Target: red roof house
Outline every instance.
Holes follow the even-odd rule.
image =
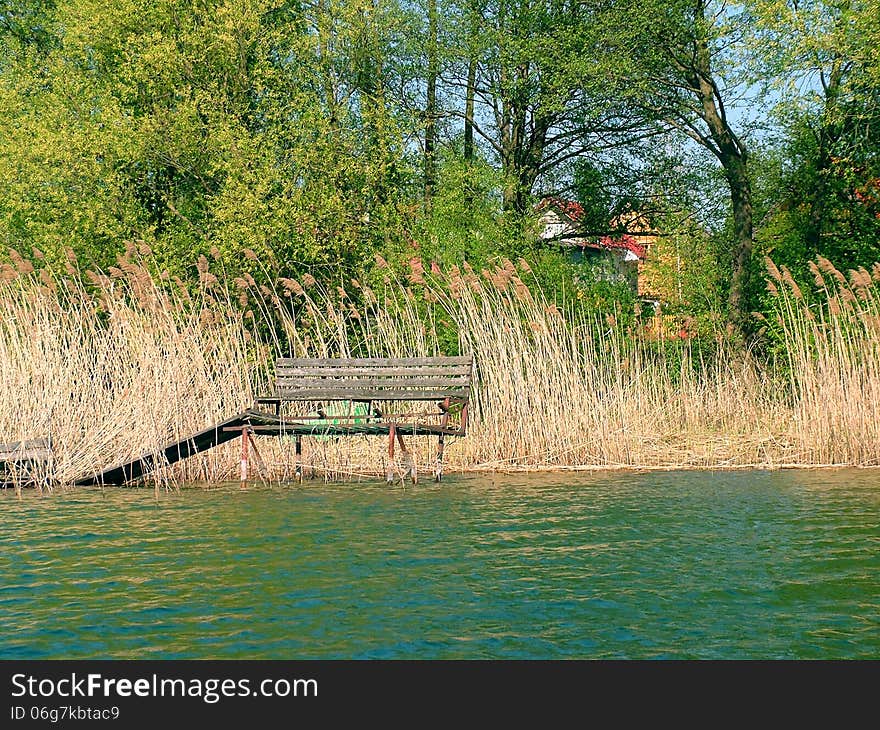
[[[576,262],[591,263],[602,278],[626,280],[637,294],[644,294],[640,279],[641,264],[648,254],[651,245],[656,239],[656,234],[636,215],[628,216],[625,222],[632,231],[618,235],[598,235],[586,233],[581,229],[586,212],[579,202],[546,196],[535,208],[539,216],[539,238],[548,244],[555,244],[568,251],[571,259]],[[611,222],[609,228],[621,220]]]

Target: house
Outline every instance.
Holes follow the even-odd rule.
[[[614,281],[625,281],[640,299],[657,307],[659,303],[643,264],[658,236],[642,215],[633,212],[621,216],[609,222],[609,230],[624,228],[625,233],[613,235],[584,231],[582,227],[586,212],[579,202],[550,197],[546,197],[535,207],[539,216],[539,238],[549,244],[554,244],[567,251],[572,262],[589,262],[599,277]]]

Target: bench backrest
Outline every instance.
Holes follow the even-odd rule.
[[[466,402],[470,397],[472,362],[472,355],[454,357],[378,358],[327,358],[323,359],[281,358],[276,361],[276,395],[279,399],[294,401],[350,400],[354,401],[411,400],[440,400],[448,398]]]

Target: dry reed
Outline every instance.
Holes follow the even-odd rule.
[[[707,359],[686,344],[676,346],[625,332],[612,321],[566,314],[525,281],[532,274],[524,262],[503,261],[492,270],[442,270],[413,261],[406,281],[396,281],[389,271],[384,291],[374,291],[354,280],[349,288],[324,289],[312,277],[279,279],[274,286],[259,285],[248,275],[227,287],[201,258],[197,292],[153,269],[146,253],[132,247],[108,273],[80,272],[74,256],[61,276],[38,270],[17,254],[0,274],[0,433],[4,442],[51,436],[55,453],[41,475],[46,484],[62,484],[161,447],[246,408],[269,383],[271,359],[279,354],[321,356],[442,354],[443,329],[457,333],[457,349],[475,354],[476,380],[470,433],[446,449],[451,469],[702,468],[803,465],[875,465],[880,457],[880,304],[877,278],[863,269],[844,275],[823,259],[814,268],[817,290],[805,295],[786,270],[767,265],[777,307],[773,323],[785,361],[770,366],[719,341]],[[372,478],[385,472],[383,443],[373,437],[306,440],[306,473],[328,478]],[[237,445],[227,445],[158,471],[153,478],[167,484],[228,481],[235,477]],[[289,480],[292,467],[290,440],[260,438],[259,479]],[[424,469],[432,461],[434,443],[414,438],[412,450]]]

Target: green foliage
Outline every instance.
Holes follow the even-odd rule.
[[[767,253],[799,274],[805,275],[807,263],[818,254],[848,267],[867,266],[880,258],[880,158],[874,150],[860,155],[857,147],[846,140],[837,140],[838,153],[826,155],[817,145],[815,136],[808,130],[804,129],[789,141],[784,158],[776,161],[780,168],[772,173],[776,179],[775,194],[782,197],[769,212],[758,237]],[[873,123],[862,128],[858,134],[880,146],[880,115]]]
[[[631,283],[621,276],[609,262],[573,261],[567,253],[543,249],[535,254],[532,267],[536,288],[552,296],[555,304],[576,316],[603,319],[610,316],[623,326],[629,326],[635,317],[637,298]]]
[[[612,188],[610,171],[586,159],[581,159],[574,164],[573,183],[577,199],[582,202],[584,213],[581,223],[584,230],[596,234],[601,234],[606,232],[615,216],[628,201],[617,201]]]
[[[439,181],[432,200],[431,210],[414,220],[413,237],[418,243],[418,253],[428,261],[435,261],[446,267],[465,262],[480,268],[491,258],[500,255],[516,255],[511,250],[499,250],[499,243],[502,239],[502,226],[500,214],[500,202],[495,194],[500,184],[498,172],[483,160],[467,161],[458,157],[453,149],[447,149],[441,161]]]
[[[384,58],[369,53],[399,29],[391,12],[365,18],[352,6],[316,6],[307,13],[294,3],[263,2],[246,4],[217,0],[196,6],[171,0],[157,3],[72,0],[45,7],[46,23],[58,37],[56,47],[44,54],[29,53],[12,35],[5,40],[20,52],[0,80],[0,122],[3,126],[0,207],[2,234],[10,244],[37,246],[58,259],[66,246],[102,266],[112,264],[127,240],[145,241],[160,253],[170,271],[186,276],[199,256],[215,248],[229,271],[255,270],[254,257],[294,273],[313,269],[330,277],[360,267],[384,238],[386,226],[397,226],[400,182],[409,172],[399,164],[401,131],[392,109],[383,101]]]
[[[381,289],[387,275],[406,281],[414,259],[447,271],[467,263],[477,271],[524,258],[534,282],[558,304],[600,314],[635,312],[636,299],[628,286],[539,243],[533,206],[537,192],[577,198],[585,205],[584,228],[600,233],[628,209],[648,213],[662,235],[648,263],[663,282],[664,311],[710,323],[721,315],[735,274],[732,253],[736,239],[729,169],[713,163],[735,128],[744,132],[732,155],[753,185],[757,251],[787,265],[796,279],[809,278],[808,261],[821,254],[847,269],[880,259],[880,60],[880,17],[870,2],[757,0],[727,5],[689,2],[483,3],[466,0],[436,2],[437,40],[429,54],[424,39],[429,4],[392,0],[259,0],[245,4],[236,0],[9,0],[0,14],[0,260],[14,260],[12,249],[62,267],[98,268],[108,270],[126,250],[153,250],[152,264],[198,289],[200,260],[228,278],[252,276],[257,286],[308,274],[356,299],[358,278]],[[755,124],[724,104],[741,81],[780,103],[760,121],[775,127],[776,136],[748,137]],[[681,61],[696,62],[703,43],[712,63],[701,70],[718,83],[703,101]],[[764,278],[760,258],[748,263],[747,307],[761,306]],[[431,123],[438,179],[426,196],[425,136]],[[427,79],[433,68],[438,86],[435,109],[427,110]],[[704,102],[731,118],[713,129]],[[467,98],[476,106],[467,131],[464,120]]]
[[[880,37],[880,15],[872,4],[858,1],[830,2],[818,0],[793,4],[764,0],[754,3],[760,23],[755,38],[762,43],[756,50],[764,77],[776,87],[779,100],[774,110],[785,136],[763,165],[766,214],[758,237],[762,247],[777,263],[786,265],[795,277],[803,281],[811,278],[806,266],[819,255],[846,267],[867,266],[880,258],[880,108],[876,105],[880,89],[880,59],[875,41]]]

